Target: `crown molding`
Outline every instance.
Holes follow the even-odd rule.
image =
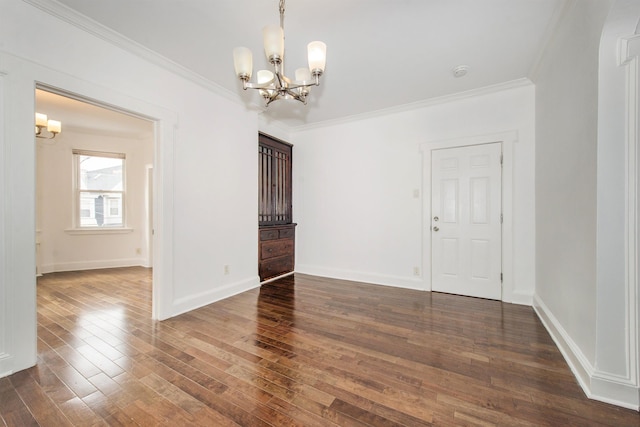
[[[52,16],[78,28],[85,32],[179,76],[236,104],[251,109],[258,109],[257,105],[252,103],[248,105],[241,96],[196,73],[100,23],[55,0],[21,0]],[[287,132],[296,132],[348,123],[387,115],[394,114],[465,99],[515,88],[527,86],[533,84],[527,77],[507,82],[449,95],[431,98],[417,102],[331,120],[297,126],[288,124],[285,121],[270,119],[271,126],[276,126]],[[564,0],[569,3],[573,0]]]
[[[246,105],[238,95],[226,89],[214,82],[163,56],[158,53],[80,13],[69,7],[54,0],[21,0],[47,13],[96,37],[175,74],[233,102],[242,105]]]
[[[431,98],[424,100],[369,112],[310,124],[291,127],[292,132],[306,131],[321,128],[349,123],[374,118],[412,111],[433,106],[440,105],[504,91],[519,88],[533,86],[533,83],[527,78],[522,78],[510,81],[452,94]]]

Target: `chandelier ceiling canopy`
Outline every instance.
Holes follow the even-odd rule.
[[[296,68],[294,80],[284,75],[284,22],[285,0],[280,0],[279,4],[280,20],[280,25],[268,25],[263,28],[263,38],[265,54],[274,71],[264,70],[257,71],[257,83],[250,82],[252,74],[253,63],[251,50],[245,47],[236,47],[233,51],[235,71],[238,77],[243,83],[243,89],[257,89],[265,100],[267,106],[274,101],[282,99],[293,99],[306,104],[312,86],[318,86],[320,77],[324,73],[326,61],[326,44],[320,41],[314,41],[308,44],[308,68]]]

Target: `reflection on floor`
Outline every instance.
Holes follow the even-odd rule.
[[[299,426],[548,425],[639,426],[639,413],[586,399],[559,352],[531,308],[486,300],[393,288],[301,275],[291,276],[163,322],[151,321],[151,271],[143,268],[122,268],[96,271],[48,274],[38,280],[38,365],[0,380],[0,417],[7,425],[94,426],[102,425]]]

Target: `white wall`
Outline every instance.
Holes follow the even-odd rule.
[[[617,55],[617,35],[601,44],[602,30],[614,2],[591,0],[587,1],[570,1],[553,39],[540,62],[534,82],[536,89],[536,293],[533,304],[588,395],[598,399],[638,409],[637,382],[629,381],[629,363],[638,365],[637,356],[631,361],[627,337],[633,321],[628,316],[627,304],[632,303],[624,293],[625,257],[625,151],[620,124],[625,122],[624,103],[616,105],[622,83],[614,81],[613,86],[602,83],[610,79]],[[596,235],[597,223],[601,224],[601,231]],[[609,64],[603,74],[602,63]]]
[[[553,315],[591,363],[595,360],[595,343],[596,271],[595,267],[596,181],[597,81],[599,39],[609,3],[596,1],[573,2],[552,44],[546,52],[536,80],[536,188],[537,296],[548,312]]]
[[[0,351],[0,374],[16,371],[34,364],[36,352],[35,273],[35,146],[33,134],[34,90],[36,81],[110,104],[156,119],[155,170],[156,234],[154,252],[154,306],[157,317],[165,318],[258,285],[257,266],[257,145],[258,118],[238,102],[232,102],[229,98],[120,48],[107,41],[109,34],[91,35],[20,0],[0,0],[0,70],[3,131],[0,150],[5,155],[2,167],[2,250],[4,267],[0,276],[0,299],[7,321],[0,324],[5,341]],[[230,265],[230,274],[224,276],[224,265]]]
[[[535,282],[534,265],[534,90],[531,84],[521,86],[422,107],[406,111],[294,132],[291,139],[294,144],[294,221],[298,222],[296,271],[326,276],[420,289],[430,289],[429,277],[413,275],[416,266],[422,274],[426,267],[423,263],[423,170],[421,145],[430,142],[512,131],[517,132],[518,140],[514,147],[514,257],[517,261],[514,267],[513,291],[519,302],[531,302]],[[413,197],[417,189],[419,198]]]
[[[66,127],[65,131],[52,140],[38,139],[36,143],[37,171],[36,230],[38,266],[38,274],[44,274],[52,272],[139,265],[147,266],[148,253],[147,242],[147,167],[153,165],[153,139],[100,134],[80,131]],[[126,172],[125,217],[127,232],[75,232],[74,215],[74,186],[73,149],[120,153],[124,153]],[[152,124],[148,123],[149,135],[152,135]]]
[[[10,288],[7,281],[8,274],[0,274],[0,377],[4,376],[10,368],[11,363],[5,362],[13,357],[11,353],[12,349],[9,339],[13,337],[8,334],[13,326],[13,320],[9,317],[8,308],[8,300]],[[6,272],[6,251],[9,247],[8,236],[6,229],[8,224],[5,213],[8,209],[7,199],[4,197],[0,197],[0,272]],[[4,76],[0,71],[0,129],[5,130],[4,122],[6,113],[4,100],[5,98],[5,81]],[[5,173],[0,173],[0,189],[6,189],[6,182]],[[0,132],[0,147],[5,147],[5,131]],[[0,149],[0,165],[4,166],[6,161],[3,149]],[[33,360],[33,356],[29,361]]]
[[[596,361],[591,386],[591,392],[614,402],[628,402],[627,406],[638,408],[640,404],[640,348],[640,327],[638,323],[640,304],[638,289],[638,200],[638,144],[640,85],[639,59],[640,49],[640,2],[633,0],[617,0],[614,4],[607,18],[600,43],[598,124],[597,207],[597,268]],[[632,40],[635,50],[621,51],[623,39]]]

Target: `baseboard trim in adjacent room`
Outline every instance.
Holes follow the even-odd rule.
[[[45,264],[41,265],[37,272],[40,274],[44,274],[56,272],[76,271],[102,269],[109,268],[129,267],[140,266],[146,266],[147,260],[143,258],[132,258],[128,259],[119,259],[99,260],[68,262]]]

